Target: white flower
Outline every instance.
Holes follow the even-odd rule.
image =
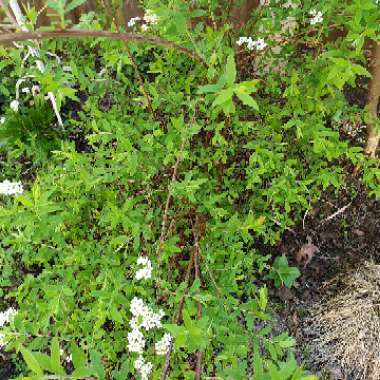
[[[138,265],[142,265],[143,267],[136,272],[135,278],[138,280],[151,278],[153,268],[151,262],[148,257],[142,257],[142,256],[138,258],[137,263]]]
[[[136,370],[140,370],[144,364],[145,362],[144,358],[140,355],[134,362],[134,367]]]
[[[32,95],[35,96],[40,92],[40,87],[37,85],[33,85],[32,88]]]
[[[21,183],[22,182],[11,182],[8,180],[4,180],[6,181],[0,182],[0,194],[7,195],[12,195],[19,194],[23,193],[23,187]]]
[[[148,29],[148,25],[147,24],[143,24],[142,26],[141,24],[141,30],[142,32],[146,32]]]
[[[149,375],[151,372],[153,368],[153,364],[149,362],[145,362],[147,363],[143,364],[140,370],[141,378],[141,380],[147,380],[149,379]]]
[[[72,362],[72,354],[70,354],[70,355],[66,357],[65,361],[68,363]]]
[[[260,5],[263,6],[269,5],[270,1],[271,0],[260,0]]]
[[[0,120],[0,125],[4,124],[6,119],[4,118],[6,117],[1,117]]]
[[[161,321],[164,315],[163,311],[161,309],[157,314],[150,308],[144,304],[143,300],[136,297],[134,297],[131,302],[130,306],[130,310],[133,316],[130,322],[131,328],[136,329],[143,328],[148,331],[154,328],[159,328],[162,326]]]
[[[71,66],[67,65],[65,66],[63,66],[62,69],[64,72],[71,72],[72,70]]]
[[[146,23],[149,24],[156,24],[158,21],[158,16],[155,14],[149,9],[147,9],[143,18]]]
[[[27,94],[30,93],[30,89],[27,87],[23,87],[25,88],[22,88],[21,92],[22,90],[22,92]]]
[[[127,336],[128,342],[128,350],[131,352],[135,352],[141,354],[144,350],[145,344],[145,340],[143,335],[141,331],[140,330],[135,328],[130,332],[128,334],[128,338]]]
[[[0,331],[0,348],[1,348],[6,345],[6,341],[5,334]]]
[[[255,46],[256,44],[256,49],[259,50],[263,50],[267,45],[264,40],[265,39],[260,38],[256,41],[254,42],[256,42]]]
[[[134,364],[134,368],[140,373],[141,377],[142,380],[147,380],[149,379],[149,375],[153,368],[153,367],[152,363],[148,362],[145,362],[145,360],[141,355],[135,360]]]
[[[309,13],[312,18],[310,19],[310,23],[311,25],[315,25],[315,24],[323,22],[323,16],[322,12],[318,11],[318,12],[314,9],[309,12]]]
[[[9,323],[14,316],[17,312],[18,311],[13,308],[12,307],[6,310],[7,311],[0,312],[0,327],[2,327],[6,324]]]
[[[14,112],[18,112],[19,105],[19,101],[15,99],[16,100],[14,100],[10,103],[10,107]]]
[[[139,17],[134,17],[129,20],[127,25],[129,26],[127,27],[132,27],[138,22],[136,21],[140,21],[142,19]]]
[[[244,36],[243,36],[239,38],[236,43],[238,46],[242,46],[244,44],[248,42],[248,38]]]
[[[246,37],[242,36],[244,37],[240,37],[238,41],[236,42],[238,46],[242,46],[242,45],[246,44],[248,50],[252,50],[255,48],[258,50],[263,50],[267,45],[264,40],[265,39],[260,38],[256,40],[253,40],[252,37]]]
[[[155,344],[155,348],[157,355],[166,355],[168,352],[172,339],[172,337],[170,333],[165,333],[163,337]]]

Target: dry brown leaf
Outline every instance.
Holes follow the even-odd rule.
[[[308,236],[308,243],[304,244],[295,254],[295,259],[299,265],[300,264],[303,263],[304,268],[305,267],[309,264],[313,257],[315,253],[319,252],[319,248],[313,244],[312,243],[310,238]]]

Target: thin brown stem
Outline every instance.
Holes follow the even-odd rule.
[[[182,313],[184,302],[189,290],[189,282],[191,273],[194,263],[194,249],[193,251],[188,264],[185,276],[185,282],[187,286],[185,290],[177,307],[177,311],[175,317],[175,323],[178,324],[181,322]],[[165,380],[169,372],[170,366],[171,355],[173,350],[173,345],[174,343],[172,339],[169,347],[167,352],[164,366],[161,373],[160,380]]]
[[[89,37],[96,38],[104,38],[117,39],[125,41],[133,41],[161,46],[167,48],[171,48],[179,51],[204,65],[207,65],[198,54],[191,50],[169,41],[158,37],[122,32],[99,31],[91,30],[80,30],[67,29],[63,30],[59,30],[42,32],[38,31],[8,33],[0,35],[0,43],[21,41],[30,40],[38,40],[56,38],[85,38]]]
[[[201,281],[200,277],[199,260],[200,251],[199,242],[199,236],[202,229],[201,224],[201,219],[200,214],[196,214],[195,222],[192,226],[193,235],[194,243],[194,259],[195,279]],[[196,371],[195,378],[197,380],[201,380],[203,371],[202,369],[203,353],[200,349],[196,354],[196,364],[195,373]],[[197,316],[198,320],[202,318],[202,305],[198,300],[197,307]]]

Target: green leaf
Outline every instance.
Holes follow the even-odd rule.
[[[213,103],[212,106],[213,107],[220,105],[221,105],[226,102],[231,100],[233,95],[233,88],[229,88],[222,90],[216,98]]]
[[[51,356],[50,360],[52,371],[56,374],[62,375],[65,373],[60,363],[60,349],[58,340],[57,336],[52,339],[51,348]]]
[[[246,93],[235,90],[235,92],[237,96],[245,105],[249,106],[258,111],[259,109],[257,102],[249,95]]]
[[[102,359],[101,354],[94,350],[91,350],[90,352],[90,356],[91,364],[98,377],[98,380],[104,380],[105,378],[105,372],[104,367],[102,363]]]
[[[74,365],[75,368],[78,368],[85,367],[87,363],[87,358],[85,353],[81,348],[74,344],[71,344],[70,349],[72,356],[72,361]]]
[[[225,71],[225,77],[227,86],[232,86],[234,83],[236,79],[236,68],[234,58],[234,57],[232,54],[228,56]]]
[[[24,360],[26,363],[29,369],[39,376],[43,376],[43,371],[37,359],[32,352],[25,348],[26,347],[21,346],[20,350]]]

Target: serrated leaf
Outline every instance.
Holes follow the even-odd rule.
[[[235,92],[237,96],[245,105],[249,106],[258,111],[259,109],[257,102],[248,94],[243,92],[237,91],[235,91]]]
[[[236,79],[236,69],[234,57],[232,54],[228,56],[225,71],[225,77],[227,86],[232,86],[234,83]]]
[[[222,90],[216,98],[213,103],[212,106],[213,107],[220,105],[228,101],[230,101],[233,95],[233,90],[232,88],[229,88]]]

